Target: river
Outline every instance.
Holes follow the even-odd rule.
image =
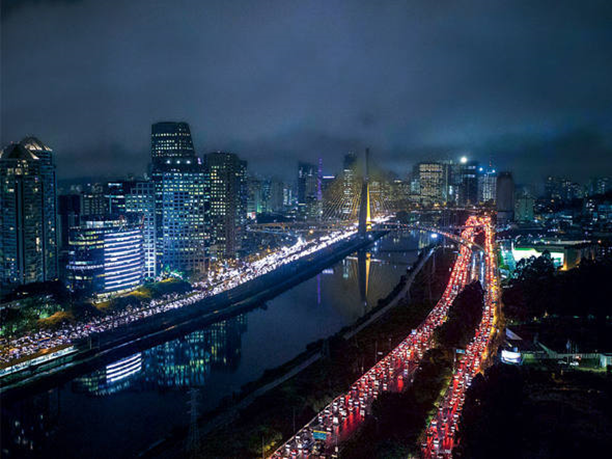
[[[393,289],[408,266],[414,262],[418,254],[416,248],[429,242],[412,233],[387,235],[364,252],[353,254],[257,308],[127,357],[40,393],[30,394],[18,400],[2,400],[2,457],[115,458],[132,457],[179,428],[189,425],[191,388],[197,389],[196,408],[199,414],[216,407],[224,397],[230,396],[245,384],[258,379],[266,369],[277,367],[303,352],[309,343],[332,335],[345,326],[353,323]]]

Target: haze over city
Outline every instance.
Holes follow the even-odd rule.
[[[518,182],[533,183],[550,173],[586,181],[593,173],[611,174],[612,89],[608,82],[612,69],[612,6],[606,0],[584,2],[577,13],[576,1],[534,1],[384,2],[350,1],[314,2],[180,1],[47,1],[4,1],[2,5],[2,144],[35,133],[56,149],[59,178],[124,174],[124,160],[136,174],[148,164],[148,129],[152,122],[174,119],[190,122],[197,151],[232,150],[244,156],[256,171],[270,171],[285,178],[293,175],[293,161],[322,157],[329,172],[341,166],[341,154],[370,146],[384,166],[405,173],[420,159],[455,158],[465,153],[485,163],[491,160],[501,169],[514,169]]]
[[[612,181],[612,2],[600,0],[456,0],[452,1],[278,0],[3,0],[0,11],[0,457],[8,459],[184,459],[224,458],[253,459],[435,459],[598,458],[610,456],[612,417]]]

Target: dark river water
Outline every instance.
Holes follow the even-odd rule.
[[[177,428],[189,424],[190,388],[197,388],[199,413],[215,408],[223,398],[239,391],[244,384],[258,379],[266,369],[277,367],[304,351],[308,343],[330,336],[343,327],[353,323],[391,291],[407,268],[417,257],[417,248],[429,242],[411,233],[388,235],[364,252],[353,254],[266,303],[265,307],[260,307],[132,355],[46,391],[17,400],[5,400],[2,405],[2,457],[105,458],[133,457]]]

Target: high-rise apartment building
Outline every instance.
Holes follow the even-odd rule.
[[[246,161],[240,160],[236,154],[224,152],[215,152],[205,155],[204,161],[210,184],[210,221],[211,243],[211,255],[217,258],[228,257],[236,257],[242,249],[242,243],[245,236],[246,212],[247,204]]]
[[[56,182],[55,168],[52,149],[35,138],[31,137],[5,147],[0,154],[0,284],[5,288],[13,285],[47,281],[57,279],[58,275],[58,258],[57,235]]]

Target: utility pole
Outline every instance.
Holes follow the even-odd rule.
[[[197,422],[198,418],[197,404],[198,400],[198,396],[197,389],[191,387],[189,404],[190,408],[188,412],[190,415],[190,426],[187,446],[189,457],[193,459],[197,459],[199,451],[200,442],[199,435],[199,431]]]

